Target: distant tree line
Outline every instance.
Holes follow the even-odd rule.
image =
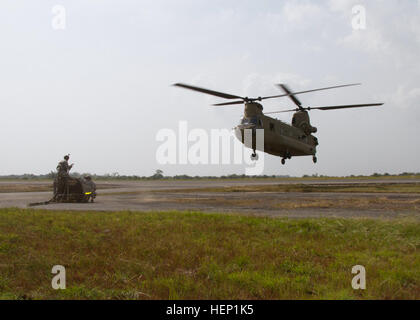
[[[420,176],[420,172],[416,173],[408,172],[404,172],[399,174],[395,174],[383,173],[384,174],[378,173],[374,173],[370,175],[353,175],[339,177],[323,175],[314,174],[312,175],[303,175],[303,178],[356,178],[373,177],[377,178],[378,177],[403,177],[416,176]]]
[[[121,175],[117,172],[114,173],[101,175],[88,173],[81,173],[75,172],[70,175],[77,178],[89,175],[95,180],[184,180],[207,179],[256,179],[279,178],[294,178],[288,175],[269,175],[251,176],[234,174],[219,176],[192,176],[184,174],[183,175],[165,176],[162,170],[156,170],[154,174],[150,176],[126,175]],[[0,179],[7,180],[33,180],[54,179],[56,176],[56,172],[52,171],[50,173],[37,175],[33,174],[9,175],[0,175]],[[370,176],[362,175],[352,175],[339,178],[355,178],[372,177],[376,178],[381,177],[388,177],[392,176],[397,177],[420,176],[420,173],[403,172],[402,174],[374,173]],[[315,175],[303,175],[303,178],[338,178],[338,177],[314,174]]]

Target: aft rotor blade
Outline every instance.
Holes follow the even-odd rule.
[[[233,105],[244,104],[244,101],[234,101],[232,102],[223,103],[213,104],[213,106],[224,106]]]
[[[286,85],[282,84],[279,85],[288,96],[299,108],[300,109],[302,108],[302,104],[301,103],[290,90]]]
[[[347,109],[352,108],[371,107],[377,106],[381,106],[385,103],[377,103],[373,104],[367,104],[347,105],[334,106],[316,107],[309,107],[301,109],[301,110],[308,110],[306,111],[317,110],[321,110],[325,111],[330,110]],[[300,109],[296,108],[294,109],[287,110],[281,111],[272,112],[264,113],[265,114],[273,114],[289,112],[295,112],[300,110]]]
[[[374,104],[367,104],[349,105],[334,106],[316,107],[312,107],[306,109],[309,110],[321,110],[325,111],[330,110],[344,109],[353,108],[370,107],[379,106],[383,105],[383,103],[376,103]]]
[[[247,100],[244,98],[239,96],[228,94],[227,93],[219,92],[203,88],[193,86],[185,84],[179,83],[177,83],[173,85],[179,87],[180,87],[191,90],[196,91],[207,94],[223,98],[228,99],[238,99]]]
[[[271,96],[263,97],[260,99],[263,100],[277,98],[293,95],[299,95],[301,94],[313,92],[327,90],[338,88],[361,85],[360,83],[356,83],[354,84],[348,84],[336,86],[322,88],[309,90],[296,92],[291,93],[287,94]],[[278,85],[281,86],[281,84]]]
[[[289,112],[295,112],[300,110],[299,108],[295,108],[295,109],[286,110],[282,111],[270,112],[266,112],[264,113],[265,115],[270,114],[284,113]]]

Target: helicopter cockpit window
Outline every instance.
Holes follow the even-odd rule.
[[[254,117],[250,118],[243,118],[241,123],[244,124],[252,124],[257,125],[258,121],[257,117]]]

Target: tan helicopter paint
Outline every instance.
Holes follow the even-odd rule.
[[[279,120],[267,116],[263,114],[263,108],[261,104],[254,102],[251,103],[246,103],[245,106],[244,119],[248,119],[257,118],[257,123],[254,129],[264,129],[264,150],[255,145],[255,134],[253,138],[253,149],[265,152],[277,156],[285,158],[296,156],[306,156],[310,155],[314,156],[316,153],[317,139],[307,131],[306,132],[301,128],[311,128],[314,133],[317,129],[312,127],[309,122],[309,118],[306,113],[306,119],[298,114],[307,112],[296,111],[298,120],[294,121],[294,125],[290,125]],[[235,128],[237,138],[242,142],[244,138],[244,130],[239,126]]]
[[[333,110],[380,106],[384,103],[357,104],[347,105],[322,106],[312,107],[304,107],[295,95],[306,93],[360,85],[360,83],[342,85],[315,89],[297,92],[293,92],[284,84],[278,84],[285,94],[255,98],[243,97],[180,83],[176,83],[175,86],[235,101],[214,104],[214,106],[220,106],[237,105],[245,103],[244,117],[239,125],[235,127],[235,134],[238,139],[248,147],[253,149],[252,160],[257,160],[258,156],[256,150],[262,151],[273,155],[282,157],[282,164],[285,164],[285,160],[297,156],[313,156],[313,162],[317,163],[316,150],[318,143],[318,139],[311,134],[317,132],[317,128],[311,126],[308,111],[313,110]],[[289,97],[298,108],[281,112],[294,112],[292,123],[291,125],[263,114],[263,107],[259,102],[269,99]],[[264,129],[264,149],[256,145],[257,129]],[[245,130],[252,129],[252,143],[249,141],[244,141]],[[274,114],[278,112],[271,112],[267,114]]]

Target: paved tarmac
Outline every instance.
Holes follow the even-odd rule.
[[[244,179],[240,180],[203,180],[169,181],[99,182],[98,197],[95,203],[63,203],[46,205],[34,207],[38,209],[44,209],[94,211],[117,211],[121,210],[144,211],[168,211],[172,210],[235,213],[260,216],[301,218],[314,217],[343,217],[347,218],[362,217],[374,218],[418,217],[420,213],[420,194],[391,193],[387,194],[358,193],[286,192],[208,192],[205,188],[222,187],[291,184],[320,185],[369,184],[393,184],[420,183],[420,179],[349,179],[273,180],[257,180]],[[12,193],[0,193],[0,207],[11,207],[26,208],[29,203],[47,201],[52,197],[51,192],[14,192]],[[52,183],[46,182],[14,182],[1,181],[0,186],[6,187],[15,184],[30,184],[34,186],[45,187]],[[183,189],[197,189],[192,192]]]

